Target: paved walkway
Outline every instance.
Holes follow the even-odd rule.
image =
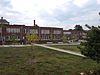
[[[48,46],[47,45],[49,44],[34,44],[34,45],[46,48],[58,51],[71,54],[74,55],[82,57],[86,57],[85,56],[77,52],[75,52],[68,50],[61,49]],[[23,47],[30,46],[32,45],[0,45],[0,47]]]
[[[50,43],[46,44],[41,44],[44,45],[79,45],[81,43],[60,43],[54,44],[52,43],[48,44]]]
[[[58,51],[71,54],[74,55],[82,57],[86,57],[85,56],[79,53],[68,50],[61,49],[52,47],[46,45],[38,44],[34,44],[34,45],[46,48]]]
[[[0,45],[0,47],[21,47],[30,46],[32,45]]]

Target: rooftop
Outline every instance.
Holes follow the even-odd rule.
[[[0,22],[0,24],[8,24],[9,26],[9,22],[5,19],[2,18],[4,17],[1,17]]]

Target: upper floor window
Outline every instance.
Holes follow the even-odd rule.
[[[38,30],[36,29],[34,29],[33,32],[37,34],[38,34]]]
[[[54,30],[53,34],[61,34],[61,30]]]
[[[27,33],[27,29],[25,29],[24,32]]]
[[[48,30],[41,30],[41,34],[50,34],[50,31]]]
[[[20,29],[18,28],[8,28],[5,30],[9,33],[20,33]]]
[[[63,34],[71,34],[71,32],[63,32]]]
[[[36,29],[30,29],[30,31],[28,32],[38,34],[38,30]]]

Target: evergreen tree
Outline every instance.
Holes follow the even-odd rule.
[[[83,30],[82,26],[78,25],[77,24],[74,28],[76,29],[73,30],[77,30],[82,31]]]
[[[97,27],[92,26],[91,28],[90,26],[90,30],[87,32],[87,36],[85,40],[87,41],[82,43],[81,44],[80,49],[82,54],[86,56],[87,57],[88,57],[93,60],[95,60],[98,64],[100,61],[100,30],[99,26]]]

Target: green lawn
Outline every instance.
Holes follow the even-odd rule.
[[[79,48],[78,50],[78,45],[49,45],[49,46],[62,49],[74,51],[76,52],[80,52]]]
[[[71,72],[81,70],[85,70],[94,69],[98,67],[99,69],[100,65],[98,64],[97,64],[93,61],[89,59],[83,58],[76,56],[64,53],[59,52],[44,48],[35,46],[34,48],[33,46],[34,50],[30,50],[32,49],[30,47],[14,48],[0,48],[0,75],[70,75]]]

